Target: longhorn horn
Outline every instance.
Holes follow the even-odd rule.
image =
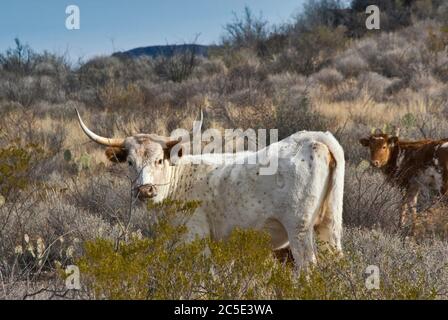
[[[124,145],[124,139],[120,138],[108,138],[102,137],[94,133],[86,126],[82,120],[80,115],[77,109],[75,108],[78,118],[81,127],[85,134],[93,141],[97,143],[105,146],[116,147],[123,147]]]

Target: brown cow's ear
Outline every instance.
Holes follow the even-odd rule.
[[[181,139],[177,140],[175,140],[167,142],[164,149],[164,158],[170,160],[171,160],[171,156],[173,155],[173,152],[177,152],[177,157],[179,157],[179,158],[183,156],[183,150],[181,144],[180,145]]]
[[[127,158],[127,150],[123,148],[115,147],[108,147],[105,152],[106,155],[109,160],[116,163],[121,162],[125,162]]]
[[[365,146],[363,147],[368,147],[370,144],[370,139],[366,138],[361,138],[359,141],[361,145]]]

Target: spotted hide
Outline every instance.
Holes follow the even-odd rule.
[[[121,139],[112,139],[100,137],[89,130],[79,118],[82,129],[91,139],[100,144],[108,146],[106,154],[111,161],[128,163],[131,176],[135,182],[134,189],[141,199],[151,199],[157,203],[167,198],[182,200],[200,200],[201,203],[187,223],[188,231],[186,241],[199,237],[210,237],[214,239],[226,239],[235,228],[266,230],[271,236],[273,249],[281,249],[289,245],[296,264],[299,268],[308,263],[316,261],[314,237],[316,233],[320,240],[336,251],[341,253],[342,219],[342,207],[345,163],[343,149],[330,132],[299,132],[256,152],[247,152],[190,155],[177,153],[178,161],[172,162],[173,149],[180,141],[151,134],[140,134]],[[268,174],[263,174],[263,170],[267,167],[266,163],[277,163],[276,170]]]

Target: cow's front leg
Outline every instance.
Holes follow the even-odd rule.
[[[184,237],[184,241],[191,242],[198,238],[201,239],[206,238],[210,236],[210,230],[211,232],[209,221],[206,214],[202,208],[198,208],[185,224],[186,228],[187,228],[187,232]]]
[[[403,228],[406,224],[407,215],[408,211],[408,206],[409,208],[406,198],[404,198],[402,204],[400,213],[399,228]]]
[[[441,195],[441,199],[446,202],[448,198],[448,168],[447,168],[443,171],[442,180],[442,185],[440,191]]]
[[[411,231],[412,236],[415,232],[416,223],[417,217],[417,206],[419,190],[417,189],[416,191],[412,193],[410,201],[410,208],[412,221],[411,230]]]
[[[419,192],[419,188],[416,186],[411,186],[406,192],[402,208],[400,223],[401,227],[405,226],[406,218],[406,214],[409,213],[411,222],[411,227],[410,231],[411,235],[414,234],[417,216],[417,205]]]

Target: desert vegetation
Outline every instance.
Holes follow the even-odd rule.
[[[248,9],[226,25],[221,43],[211,48],[207,58],[188,53],[167,58],[101,56],[74,64],[63,56],[47,52],[36,52],[18,38],[0,57],[0,298],[71,298],[152,299],[156,298],[249,299],[446,299],[448,287],[448,207],[444,201],[423,201],[419,211],[417,233],[413,238],[398,226],[401,191],[385,182],[383,176],[369,167],[365,151],[357,141],[376,127],[388,131],[398,126],[402,136],[411,139],[448,137],[448,2],[440,0],[375,1],[381,8],[381,30],[365,30],[365,0],[353,0],[349,10],[336,0],[308,1],[302,13],[285,25],[273,26]],[[347,160],[344,209],[344,258],[334,257],[328,252],[319,256],[319,263],[305,274],[298,276],[289,264],[274,258],[267,245],[266,236],[247,230],[236,230],[228,242],[215,242],[205,239],[186,245],[175,245],[184,229],[170,227],[166,220],[173,214],[188,215],[197,203],[165,203],[159,206],[145,205],[132,199],[124,167],[108,161],[102,149],[88,140],[79,128],[74,110],[79,108],[92,130],[106,136],[120,137],[140,132],[168,135],[175,128],[190,128],[199,108],[204,110],[205,128],[278,128],[280,139],[300,130],[321,130],[333,132],[344,148]],[[64,268],[71,264],[80,265],[83,290],[66,290],[64,283]],[[366,267],[376,264],[380,271],[380,289],[368,290],[365,285]],[[206,257],[201,254],[205,245],[212,253]]]

